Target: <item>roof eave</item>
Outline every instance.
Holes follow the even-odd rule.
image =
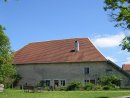
[[[126,76],[130,79],[130,75],[128,73],[123,70],[121,69],[123,68],[121,68],[116,64],[113,62],[109,60],[107,60],[107,64],[108,63],[112,65],[113,65],[114,69],[115,68]]]
[[[15,65],[23,65],[36,64],[56,64],[69,63],[83,63],[96,62],[107,62],[105,60],[103,61],[83,61],[71,62],[47,62],[41,63],[43,62],[39,63],[12,63]]]

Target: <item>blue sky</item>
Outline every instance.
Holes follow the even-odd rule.
[[[130,34],[130,31],[126,30],[124,30],[121,28],[115,28],[113,22],[110,22],[110,17],[108,17],[108,13],[103,10],[103,6],[104,6],[103,0],[10,0],[6,3],[3,2],[3,0],[0,0],[0,24],[1,24],[6,27],[6,31],[5,31],[10,40],[12,49],[16,51],[29,43],[33,42],[42,41],[62,39],[71,38],[83,38],[87,37],[91,39],[91,40],[102,54],[107,58],[111,60],[120,66],[124,63],[130,63],[130,53],[121,50],[121,47],[119,47],[119,44],[122,38],[126,35]]]

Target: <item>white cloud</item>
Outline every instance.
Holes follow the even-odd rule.
[[[129,57],[125,59],[127,60],[123,63],[126,64],[130,64],[130,57]]]
[[[93,39],[94,45],[101,48],[112,47],[114,47],[119,46],[119,45],[124,37],[125,37],[125,34],[121,33],[120,33],[116,35],[110,35],[103,37],[102,36],[97,38]]]
[[[114,58],[108,56],[106,57],[109,61],[110,60],[115,63],[118,61]]]

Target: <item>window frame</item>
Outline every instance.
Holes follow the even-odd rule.
[[[40,81],[43,81],[43,85],[44,87],[48,87],[51,86],[51,79],[44,79]],[[47,82],[48,80],[49,82]],[[47,84],[49,83],[49,85]]]
[[[90,68],[88,67],[84,67],[84,73],[85,75],[90,74]]]
[[[59,84],[58,86],[66,86],[66,80],[64,79],[53,79],[53,83],[55,87],[55,80],[57,80]],[[61,82],[64,81],[64,83]],[[65,85],[62,85],[63,84]]]

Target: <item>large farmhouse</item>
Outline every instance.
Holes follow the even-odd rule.
[[[122,70],[122,69],[112,62],[106,59],[95,47],[88,38],[75,38],[71,39],[57,40],[43,42],[39,42],[31,43],[27,45],[15,53],[14,58],[14,64],[16,64],[17,72],[23,77],[19,84],[20,85],[26,85],[24,84],[33,85],[37,85],[37,83],[42,82],[44,86],[65,86],[72,81],[79,81],[83,83],[87,83],[89,82],[94,83],[96,84],[100,77],[104,75],[114,74],[120,76],[120,82],[122,87],[124,87],[128,86],[130,82],[130,78],[129,74]]]

